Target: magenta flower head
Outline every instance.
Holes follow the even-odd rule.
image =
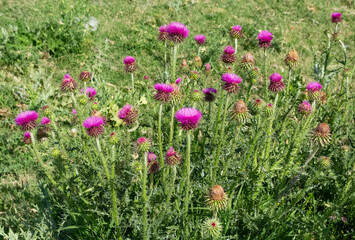
[[[87,134],[91,137],[97,137],[104,133],[104,121],[102,117],[88,117],[83,123],[84,128],[86,128],[87,132]]]
[[[179,123],[181,128],[185,130],[192,130],[198,127],[198,125],[202,117],[202,113],[198,110],[194,108],[190,107],[186,107],[188,108],[183,108],[176,112],[175,117]]]
[[[236,26],[232,26],[229,33],[232,38],[238,39],[243,37],[242,27],[239,25],[234,25]]]
[[[149,152],[147,156],[147,162],[148,172],[149,174],[158,172],[160,168],[160,166],[158,162],[156,161],[157,157],[155,153]]]
[[[215,95],[217,94],[217,90],[214,88],[207,88],[203,89],[203,92],[205,96],[205,101],[210,102],[214,101],[215,99]]]
[[[266,111],[267,115],[271,116],[273,112],[273,105],[270,103],[266,105]]]
[[[181,163],[181,158],[180,154],[175,151],[173,147],[170,147],[166,154],[165,159],[165,161],[164,161],[166,165],[171,166],[177,165],[177,164]]]
[[[194,40],[195,40],[198,45],[204,45],[206,41],[206,37],[203,35],[196,35]]]
[[[297,110],[299,114],[306,116],[310,114],[311,114],[312,110],[312,106],[311,106],[310,102],[309,102],[305,100],[306,101],[304,101],[298,105],[298,106]]]
[[[210,71],[211,73],[211,66],[208,62],[207,64],[206,62],[204,71],[209,73]]]
[[[32,143],[31,138],[31,136],[29,131],[28,131],[24,133],[23,142],[26,144],[31,144]]]
[[[92,78],[92,74],[91,73],[87,71],[83,71],[79,76],[79,78],[80,80],[85,82],[91,79]]]
[[[239,83],[243,82],[242,81],[242,78],[237,75],[233,73],[224,73],[221,78],[222,81],[224,81],[224,85],[223,86],[224,90],[230,93],[236,93],[239,89]]]
[[[89,87],[87,87],[86,90],[86,96],[87,94],[91,101],[92,100],[93,100],[97,92],[96,93],[96,89]]]
[[[144,79],[147,80],[149,79],[149,76],[145,75],[147,76],[144,76]]]
[[[134,110],[131,105],[127,104],[125,105],[124,105],[122,109],[118,112],[118,117],[124,121],[127,125],[132,125],[137,120],[138,116],[138,112],[135,108]]]
[[[187,36],[188,38],[189,32],[189,31],[187,27],[183,24],[178,22],[172,22],[166,27],[166,31],[168,34],[168,39],[174,43],[182,43]]]
[[[134,148],[135,146],[135,151],[139,153],[140,152],[148,152],[148,151],[151,146],[151,142],[148,138],[142,137],[141,137],[137,139],[134,145],[135,145]]]
[[[71,78],[69,74],[66,74],[62,80],[61,86],[61,90],[64,91],[72,91],[76,89],[77,89],[77,84],[74,79]]]
[[[169,84],[162,83],[158,83],[154,85],[154,87],[157,91],[157,93],[155,95],[155,99],[162,102],[168,102],[170,100],[171,94],[174,90],[174,88]]]
[[[49,125],[51,121],[50,120],[49,118],[45,117],[44,116],[41,120],[41,124],[42,126]]]
[[[258,35],[257,39],[259,40],[259,46],[262,48],[269,48],[271,46],[271,42],[273,38],[273,34],[271,32],[267,31],[261,31]]]
[[[312,82],[308,84],[306,88],[309,99],[313,101],[318,100],[322,97],[320,96],[323,95],[321,89],[322,89],[322,85],[318,82]]]
[[[76,115],[77,114],[77,110],[75,109],[73,109],[72,112],[73,115]]]
[[[235,50],[232,46],[227,46],[224,50],[224,52],[221,57],[221,60],[225,63],[230,64],[236,61]]]
[[[135,71],[137,68],[135,64],[135,58],[131,56],[127,56],[123,59],[125,60],[123,61],[125,65],[125,71],[130,73]]]
[[[334,23],[338,23],[342,21],[342,14],[338,12],[334,12],[333,14],[332,12],[332,22]]]
[[[177,78],[175,82],[175,84],[179,84],[181,82],[181,78]]]
[[[15,119],[16,124],[20,126],[23,131],[29,131],[33,129],[37,126],[36,120],[38,119],[38,113],[35,111],[27,111],[19,113]]]
[[[269,77],[270,81],[269,90],[273,92],[279,92],[283,90],[285,86],[282,80],[282,76],[278,73],[274,73]]]
[[[168,34],[166,30],[166,25],[163,25],[159,27],[159,31],[158,40],[163,42],[167,40],[168,38]]]

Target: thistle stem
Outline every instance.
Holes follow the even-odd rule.
[[[239,39],[235,38],[235,56],[237,54],[238,40]]]
[[[167,204],[169,204],[172,194],[174,190],[174,186],[176,177],[176,166],[173,166],[172,176],[173,174],[171,181],[170,188],[168,192],[167,201],[166,199]]]
[[[121,237],[121,233],[119,227],[118,229],[119,224],[117,212],[118,212],[117,207],[117,198],[116,193],[114,187],[115,168],[115,145],[113,145],[111,151],[111,155],[112,159],[111,160],[111,179],[110,184],[113,206],[113,218],[115,222],[115,225],[118,231],[119,235],[119,237]]]
[[[278,92],[275,98],[273,111],[270,121],[269,126],[267,133],[268,140],[267,143],[265,158],[266,160],[269,156],[269,154],[271,142],[271,137],[273,121],[274,121],[276,113],[277,102],[279,94]]]
[[[131,159],[131,146],[130,133],[127,128],[126,134],[126,138],[127,148],[126,147],[127,155],[126,164],[130,163],[129,162],[130,157]]]
[[[163,157],[162,140],[162,132],[161,128],[162,116],[162,110],[163,106],[164,105],[160,104],[159,112],[158,127],[158,132],[159,150],[160,163],[162,170],[163,168],[163,185],[166,192],[165,180],[165,176],[164,161]]]
[[[291,68],[289,68],[288,73],[287,89],[286,92],[287,90],[286,94],[288,97],[290,89],[291,74],[291,70],[292,72]]]
[[[172,105],[171,113],[170,128],[169,146],[172,146],[173,142],[174,126],[174,119],[175,109],[175,105]]]
[[[187,142],[186,161],[186,191],[184,201],[184,209],[185,225],[185,233],[187,237],[188,235],[188,224],[186,220],[188,213],[189,200],[190,184],[190,158],[191,140],[191,130],[190,130],[188,131],[187,132]]]
[[[267,50],[268,49],[264,48],[264,73],[265,89],[264,88],[266,99],[268,99],[268,95],[267,80],[267,64],[266,66],[267,58]]]
[[[96,138],[97,150],[98,148],[98,154],[101,159],[104,169],[107,179],[110,181],[111,177],[107,166],[107,162],[106,158],[102,155],[102,152],[99,140],[99,138]]]
[[[177,51],[178,45],[176,44],[174,44],[173,51],[173,55],[172,70],[172,81],[175,81],[176,77],[175,79],[176,64],[177,58],[176,60],[177,56]]]
[[[225,124],[227,112],[228,110],[229,97],[227,94],[225,106],[223,119],[221,133],[219,141],[219,143],[215,157],[214,162],[214,166],[212,178],[212,187],[215,183],[215,179],[216,177],[219,160],[221,149],[224,138]]]
[[[143,207],[143,238],[144,240],[148,239],[148,235],[147,231],[148,229],[147,216],[147,198],[146,193],[147,175],[147,151],[146,153],[145,151],[144,156],[143,174],[142,189]]]
[[[134,97],[134,75],[132,71],[131,75],[132,87],[132,101]]]

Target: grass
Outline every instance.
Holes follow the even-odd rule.
[[[127,101],[140,109],[139,128],[130,134],[131,143],[143,134],[153,140],[153,150],[159,156],[157,136],[159,104],[153,99],[153,83],[161,82],[164,75],[164,45],[157,40],[158,26],[178,20],[188,26],[191,36],[179,47],[178,66],[184,58],[191,67],[198,50],[193,38],[196,34],[204,34],[207,38],[206,48],[201,54],[203,63],[211,62],[213,72],[209,81],[215,87],[219,86],[220,76],[224,71],[218,59],[226,45],[234,45],[228,34],[230,26],[240,24],[247,37],[239,41],[238,57],[249,51],[254,55],[259,69],[263,69],[263,51],[259,49],[256,37],[259,30],[270,30],[275,36],[267,57],[268,75],[277,71],[286,78],[288,70],[283,60],[287,52],[296,48],[301,60],[291,83],[291,97],[280,96],[280,106],[272,126],[269,117],[263,116],[260,126],[255,118],[240,129],[240,144],[235,150],[230,148],[234,138],[235,123],[227,121],[218,171],[218,182],[228,193],[230,200],[226,211],[217,215],[223,226],[222,236],[226,239],[352,239],[355,215],[353,187],[354,161],[354,96],[351,91],[348,100],[341,90],[343,49],[340,44],[335,44],[330,55],[330,63],[326,77],[328,102],[325,106],[319,106],[317,112],[297,137],[292,137],[299,123],[294,110],[301,98],[301,92],[309,81],[321,80],[316,66],[323,66],[328,40],[326,33],[331,33],[334,26],[329,19],[332,12],[342,12],[344,20],[340,25],[341,39],[347,48],[347,65],[350,69],[350,91],[354,89],[353,79],[354,51],[353,47],[355,28],[352,23],[355,19],[354,1],[207,1],[1,1],[0,19],[2,31],[0,35],[0,177],[0,236],[6,237],[10,230],[20,235],[20,239],[97,239],[118,238],[119,234],[131,239],[142,239],[141,177],[142,161],[127,158],[127,130],[117,116],[117,112]],[[190,210],[187,219],[181,220],[179,211],[183,212],[184,167],[177,169],[176,190],[169,205],[164,205],[164,192],[161,172],[154,176],[153,189],[148,177],[149,221],[149,236],[155,239],[176,239],[184,237],[184,224],[189,223],[189,238],[201,239],[200,226],[211,214],[204,206],[204,197],[211,186],[210,165],[218,145],[214,139],[216,118],[214,114],[210,124],[204,119],[198,131],[192,133]],[[89,84],[98,90],[96,108],[111,121],[105,134],[114,131],[118,137],[115,166],[115,182],[119,212],[119,229],[111,219],[111,197],[109,188],[93,175],[103,172],[99,164],[95,166],[90,165],[88,152],[96,160],[95,143],[81,135],[79,125],[72,125],[71,111],[73,107],[71,98],[59,90],[61,79],[69,72],[76,80],[82,70],[93,72],[94,80]],[[24,110],[37,110],[44,116],[43,106],[48,106],[60,128],[57,139],[43,142],[38,149],[49,170],[68,193],[64,195],[49,182],[28,146],[22,143],[22,133],[14,123],[15,115]],[[315,150],[308,142],[308,133],[319,122],[328,122],[332,130],[332,142],[330,146],[317,151],[295,184],[289,184]],[[136,102],[130,102],[130,75],[124,72],[123,60],[126,55],[135,56],[139,69],[135,74]],[[163,125],[164,154],[168,149],[167,143],[170,129],[170,106],[164,106]],[[186,137],[175,125],[174,147],[185,157]],[[269,125],[271,140],[270,159],[261,159]],[[110,139],[106,135],[101,142],[105,156],[110,156]],[[84,26],[93,15],[98,22],[97,31],[91,31]],[[328,156],[333,164],[331,168],[322,168],[318,161],[321,156]],[[211,111],[216,114],[224,107],[220,102],[222,90],[218,89],[218,98]],[[246,96],[246,88],[239,95],[231,97],[230,104]],[[283,157],[290,148],[293,161],[285,162]],[[260,95],[259,89],[253,87],[251,101]],[[201,102],[196,105],[207,115],[207,105]],[[208,133],[205,146],[201,145],[204,133]],[[263,79],[258,79],[257,87],[264,86]],[[77,128],[78,137],[73,137],[72,128]],[[201,158],[201,150],[212,157]],[[200,89],[204,85],[202,81],[193,86]],[[347,216],[347,224],[340,220],[342,216]],[[242,76],[243,72],[236,67],[236,72]],[[228,161],[231,167],[223,172]],[[63,154],[62,145],[69,156]],[[183,76],[182,72],[178,70],[177,76]],[[335,214],[336,221],[329,219]],[[143,80],[146,74],[150,80]],[[173,173],[166,171],[167,177]],[[296,152],[289,147],[295,146]]]

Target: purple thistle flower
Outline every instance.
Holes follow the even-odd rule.
[[[202,90],[204,91],[203,92],[205,95],[205,101],[210,102],[214,101],[215,99],[215,95],[217,94],[217,90],[214,88],[206,88]]]
[[[187,27],[183,24],[178,22],[172,22],[166,27],[166,31],[168,34],[168,39],[173,42],[176,43],[182,43],[185,38],[188,37],[189,33],[189,31]]]
[[[15,119],[15,123],[20,126],[23,131],[28,131],[34,129],[37,125],[36,121],[38,118],[38,113],[35,111],[27,111],[19,113]]]
[[[206,63],[205,66],[205,72],[211,72],[211,65],[208,63]]]
[[[23,142],[26,144],[31,144],[32,143],[31,138],[31,136],[29,131],[28,131],[24,133]]]
[[[235,50],[232,46],[227,46],[224,50],[224,52],[221,57],[221,60],[225,63],[230,64],[236,61]]]
[[[273,38],[273,34],[271,32],[267,31],[261,31],[258,35],[257,39],[259,40],[259,46],[262,48],[269,48],[271,46],[271,42]]]
[[[124,121],[127,125],[131,125],[135,122],[138,117],[138,112],[135,108],[134,110],[131,105],[127,104],[122,107],[122,108],[118,113],[118,117]]]
[[[342,21],[342,14],[339,12],[336,12],[332,13],[332,22],[334,23],[338,23]]]
[[[282,76],[278,73],[274,73],[269,77],[270,81],[269,90],[273,92],[279,92],[283,90],[285,86],[282,80]]]
[[[92,74],[91,73],[87,71],[84,71],[79,75],[79,79],[85,82],[86,81],[90,80],[92,78]]]
[[[305,100],[303,102],[299,104],[297,110],[299,114],[307,116],[308,115],[312,112],[312,107],[310,103],[311,102],[309,102]]]
[[[135,64],[135,58],[131,56],[127,56],[124,58],[125,70],[127,72],[134,72],[137,68]]]
[[[237,39],[243,37],[242,28],[240,25],[234,25],[236,26],[232,26],[229,33],[232,38],[236,38]]]
[[[157,155],[151,152],[149,152],[147,157],[148,161],[149,162],[153,161],[157,159]]]
[[[73,109],[72,112],[73,115],[76,115],[77,114],[77,110],[75,109]]]
[[[306,88],[307,88],[308,91],[314,91],[312,92],[319,91],[322,89],[322,85],[318,82],[312,82],[308,84]]]
[[[77,84],[74,79],[71,78],[69,74],[66,74],[62,80],[61,85],[61,90],[64,91],[72,91],[76,89],[77,88]]]
[[[166,154],[165,159],[165,161],[164,161],[166,165],[171,166],[177,165],[177,164],[181,163],[181,158],[180,154],[175,151],[173,147],[170,147]]]
[[[170,99],[171,94],[174,90],[173,86],[172,86],[169,84],[162,83],[158,83],[154,85],[154,87],[157,91],[157,93],[155,95],[155,99],[162,102],[168,102]]]
[[[49,125],[51,121],[50,120],[49,118],[45,117],[44,116],[41,120],[41,124],[42,126],[47,125]]]
[[[196,35],[194,40],[195,40],[198,45],[204,45],[206,41],[206,37],[203,35]]]
[[[151,141],[147,138],[145,137],[141,137],[137,139],[135,143],[135,151],[138,152],[147,152],[151,146]]]
[[[87,130],[87,134],[91,137],[97,137],[102,134],[103,134],[104,128],[104,121],[102,117],[88,117],[85,121],[84,119],[83,125]]]
[[[147,76],[144,76],[144,79],[147,80],[149,79],[149,76],[145,75]]]
[[[181,78],[177,78],[175,82],[175,84],[179,84],[181,82]]]
[[[168,38],[168,34],[166,30],[166,25],[163,25],[159,27],[159,32],[158,39],[159,41],[163,41],[163,42],[167,40]]]
[[[91,101],[92,100],[93,100],[96,94],[96,89],[89,87],[87,87],[86,90],[86,96],[87,94]]]
[[[198,110],[194,108],[190,107],[186,107],[188,108],[183,108],[181,109],[175,113],[175,117],[180,124],[180,127],[185,130],[191,130],[197,128],[200,120],[202,117],[202,113]]]
[[[159,163],[156,161],[157,157],[155,153],[149,152],[147,156],[147,161],[148,173],[151,174],[149,173],[154,173],[158,171],[159,171],[160,167]]]
[[[224,90],[225,90],[230,93],[236,93],[239,89],[239,83],[243,82],[242,81],[242,78],[237,75],[233,73],[224,73],[221,78],[222,81],[224,81],[224,85],[223,86]]]

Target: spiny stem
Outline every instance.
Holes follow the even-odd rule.
[[[238,40],[239,39],[235,38],[235,54],[237,54]]]
[[[147,152],[145,152],[144,155],[143,175],[142,188],[143,206],[143,238],[144,240],[148,239],[148,235],[147,231],[148,229],[147,216],[147,199],[146,192],[147,174]]]
[[[119,227],[118,229],[119,224],[118,217],[117,211],[118,213],[117,206],[117,198],[116,193],[114,187],[115,166],[115,145],[113,145],[111,151],[111,155],[112,159],[111,160],[111,180],[110,184],[111,190],[113,208],[112,213],[113,211],[113,218],[115,222],[115,225],[118,231],[119,237],[121,237],[121,233]]]
[[[186,161],[186,191],[184,201],[184,214],[185,224],[184,222],[185,228],[185,233],[187,237],[188,235],[188,225],[187,220],[189,201],[190,183],[190,158],[191,140],[191,130],[187,131],[187,142]]]
[[[165,180],[165,176],[164,161],[163,157],[162,140],[162,132],[161,128],[162,116],[162,110],[163,106],[164,105],[160,104],[159,112],[158,127],[158,134],[159,148],[160,164],[162,169],[163,167],[163,185],[166,192]]]
[[[265,89],[264,88],[266,99],[268,99],[268,95],[267,82],[267,67],[266,63],[267,59],[267,51],[265,47],[264,50],[264,73]]]
[[[289,68],[288,73],[287,89],[287,90],[286,94],[289,95],[290,88],[291,74],[291,68]]]
[[[98,154],[101,159],[104,169],[107,179],[110,181],[111,176],[110,175],[107,165],[107,163],[106,159],[102,154],[101,146],[100,145],[99,139],[97,136],[96,141],[98,152]]]
[[[174,112],[175,108],[174,107],[176,106],[172,105],[171,113],[170,128],[169,146],[172,146],[173,142],[174,126],[174,118],[175,110]]]
[[[176,177],[176,166],[173,166],[172,177],[169,192],[168,190],[168,195],[166,200],[167,204],[169,204],[172,194],[174,190],[174,185]]]
[[[173,51],[173,56],[172,71],[172,81],[175,81],[176,77],[175,79],[176,64],[177,51],[178,45],[176,44],[174,44]]]
[[[265,158],[266,160],[269,156],[270,147],[271,143],[271,137],[273,121],[274,121],[276,113],[277,102],[279,94],[278,92],[277,95],[276,95],[274,103],[272,116],[270,120],[269,127],[267,132],[268,138]]]
[[[132,101],[134,98],[134,75],[132,71],[131,75],[132,87]]]

